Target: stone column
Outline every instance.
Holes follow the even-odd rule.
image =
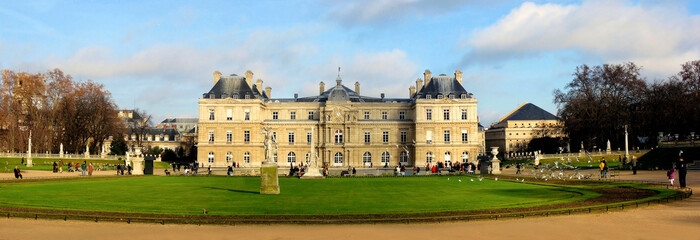
[[[32,162],[32,151],[31,146],[32,148],[31,134],[31,130],[30,133],[28,141],[28,146],[27,157],[26,162],[25,162],[27,167],[31,167],[33,165]]]

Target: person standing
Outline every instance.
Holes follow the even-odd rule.
[[[93,165],[91,162],[88,167],[88,176],[92,176],[93,170]]]
[[[632,156],[632,161],[631,161],[633,173],[633,175],[636,175],[637,173],[637,161],[636,156]]]
[[[678,165],[677,163],[678,176],[680,187],[685,188],[686,186],[687,165],[687,164],[688,163],[684,162],[683,158],[680,158],[679,161]]]
[[[667,174],[668,178],[670,182],[671,187],[672,186],[674,185],[675,175],[675,170],[676,172],[675,166],[672,166],[668,169]]]
[[[85,176],[86,175],[87,165],[85,160],[80,166],[81,174],[83,176]]]
[[[233,166],[229,166],[227,171],[227,175],[229,176],[233,176]]]
[[[606,170],[607,168],[605,159],[604,156],[601,160],[600,164],[599,165],[600,170],[601,178],[606,178]]]

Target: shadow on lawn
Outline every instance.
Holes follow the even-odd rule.
[[[249,191],[245,190],[231,189],[222,188],[214,187],[202,187],[205,188],[216,190],[222,190],[234,192],[241,193],[258,194],[259,194],[259,191]]]

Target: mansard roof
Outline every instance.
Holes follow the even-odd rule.
[[[268,96],[264,92],[262,93],[258,92],[254,83],[252,89],[247,83],[244,76],[238,76],[235,74],[228,76],[222,76],[208,93],[203,94],[203,98],[217,99],[221,99],[229,97],[241,99],[245,99],[245,96],[248,95],[250,99],[258,98],[259,99],[268,99]]]
[[[543,109],[531,103],[525,103],[515,110],[508,115],[501,119],[499,122],[514,120],[559,120],[559,118]]]
[[[416,93],[415,98],[418,99],[425,99],[429,94],[434,100],[439,95],[444,95],[442,96],[447,97],[452,94],[457,98],[461,98],[461,94],[466,94],[466,98],[470,98],[473,96],[463,88],[462,83],[461,85],[454,76],[449,76],[442,74],[438,76],[431,77],[431,79],[420,91]]]

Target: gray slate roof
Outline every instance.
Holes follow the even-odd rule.
[[[470,98],[473,96],[464,89],[462,85],[456,80],[454,76],[449,76],[442,74],[438,76],[433,76],[428,84],[421,89],[417,94],[416,92],[415,98],[420,99],[425,99],[427,95],[430,95],[432,99],[436,99],[438,95],[442,95],[446,98],[453,93],[455,98],[461,98],[462,94],[466,94],[466,98]]]
[[[230,76],[221,76],[221,78],[208,93],[203,94],[203,98],[209,98],[220,99],[230,97],[240,99],[245,99],[245,96],[248,95],[250,99],[259,98],[266,99],[268,98],[263,91],[263,93],[259,93],[255,87],[254,83],[252,89],[246,82],[245,77],[233,74]]]
[[[559,118],[554,115],[535,105],[531,103],[526,103],[521,106],[510,114],[503,118],[500,122],[512,120],[558,120]]]
[[[167,118],[160,123],[198,123],[198,118]]]

